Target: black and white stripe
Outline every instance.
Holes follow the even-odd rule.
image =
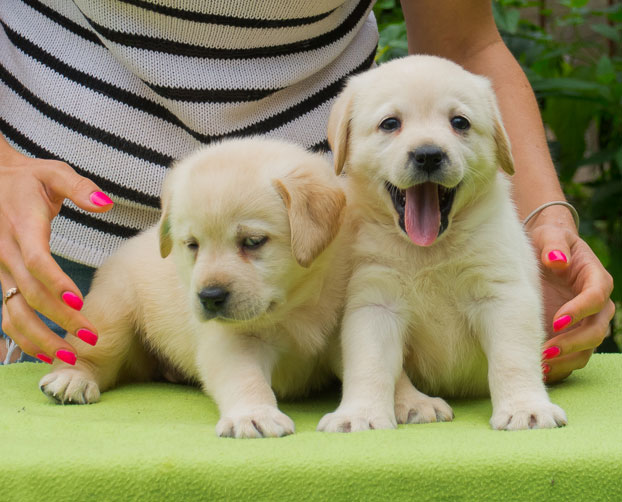
[[[53,222],[52,250],[60,255],[96,267],[126,238],[158,221],[160,184],[171,163],[199,146],[231,137],[262,135],[286,139],[316,151],[329,151],[324,129],[330,106],[349,75],[365,70],[372,64],[377,41],[375,22],[370,14],[372,0],[304,0],[250,2],[233,0],[219,2],[156,0],[118,0],[107,3],[93,0],[14,0],[0,3],[0,131],[17,148],[31,156],[63,160],[94,181],[115,200],[115,207],[106,214],[87,214],[68,201]]]

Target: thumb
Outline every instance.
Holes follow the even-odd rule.
[[[541,251],[540,258],[543,265],[548,268],[554,270],[563,270],[568,267],[571,257],[570,245],[567,240],[567,233],[564,229],[557,227],[549,226],[543,234],[539,236],[540,246]]]
[[[105,212],[111,209],[113,205],[113,201],[91,180],[78,174],[75,170],[65,163],[54,161],[55,165],[54,168],[46,171],[44,177],[44,182],[53,192],[52,198],[65,199],[66,197],[83,210],[91,212]]]

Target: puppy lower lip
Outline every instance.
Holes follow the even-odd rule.
[[[437,183],[438,191],[439,208],[441,215],[441,220],[438,234],[439,236],[447,229],[449,221],[448,220],[449,214],[453,205],[455,194],[459,186],[448,188]],[[385,180],[385,186],[391,198],[394,207],[398,215],[400,228],[406,233],[405,221],[406,189],[401,189]]]

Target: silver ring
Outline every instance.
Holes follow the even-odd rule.
[[[19,291],[17,287],[13,287],[13,288],[8,289],[5,295],[4,296],[3,301],[5,306],[8,301],[8,300],[19,293]]]

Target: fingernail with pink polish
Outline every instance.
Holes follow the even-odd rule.
[[[113,202],[107,195],[102,192],[98,191],[99,192],[93,192],[90,196],[90,201],[94,204],[98,206],[104,206],[108,205],[113,204]]]
[[[548,374],[551,370],[551,369],[550,365],[546,364],[542,364],[542,370],[544,375]]]
[[[56,357],[68,364],[73,365],[75,365],[77,358],[75,354],[69,351],[61,349],[56,352]]]
[[[68,291],[67,291],[62,294],[62,298],[65,303],[70,307],[78,311],[82,309],[83,303],[82,299],[73,293]]]
[[[549,251],[548,258],[551,262],[555,262],[560,261],[566,263],[568,262],[566,255],[562,252],[558,250]]]
[[[40,354],[36,354],[36,357],[40,360],[48,364],[52,364],[53,360],[53,359],[49,357],[44,354],[38,353]]]
[[[572,317],[569,315],[564,315],[555,320],[553,324],[553,328],[555,332],[562,330],[564,328],[569,325],[572,321]]]
[[[544,350],[542,354],[544,359],[551,359],[557,356],[561,353],[561,349],[559,347],[553,346],[545,350]]]
[[[89,344],[94,346],[97,343],[98,337],[96,334],[86,329],[79,329],[76,334],[76,336],[85,342]]]

